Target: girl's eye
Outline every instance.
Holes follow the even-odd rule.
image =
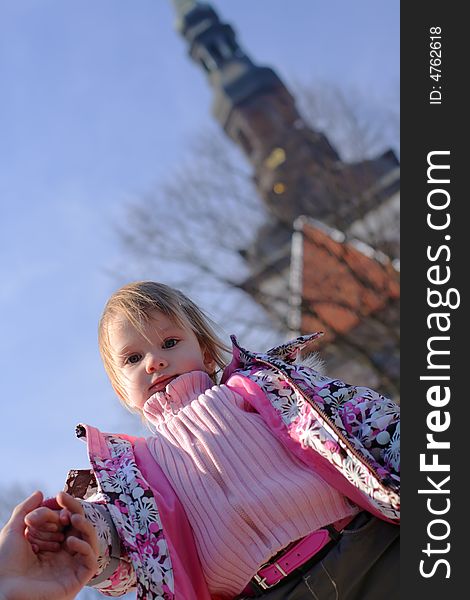
[[[178,340],[174,338],[169,338],[163,342],[163,348],[167,348],[166,349],[174,347],[178,342]]]
[[[127,363],[130,364],[134,364],[138,363],[141,358],[141,355],[139,354],[132,354],[134,355],[130,355],[126,360]]]

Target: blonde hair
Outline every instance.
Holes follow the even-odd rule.
[[[130,408],[125,399],[125,392],[121,384],[110,344],[108,328],[111,321],[118,315],[128,320],[141,334],[145,336],[144,329],[150,318],[150,313],[156,310],[168,317],[178,326],[184,328],[189,326],[196,336],[202,350],[207,351],[220,371],[226,366],[229,349],[220,339],[214,330],[216,326],[213,322],[196,304],[180,291],[164,284],[151,281],[138,281],[123,286],[110,297],[106,304],[99,322],[98,331],[98,341],[100,353],[107,373],[113,386],[126,408]],[[217,383],[217,368],[210,375],[214,382]]]

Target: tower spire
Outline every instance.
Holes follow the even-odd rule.
[[[177,19],[181,19],[185,14],[191,10],[198,4],[197,0],[171,0],[174,7],[175,11],[177,15]],[[177,21],[177,27],[179,22]]]
[[[177,29],[188,43],[190,56],[205,72],[215,93],[213,108],[214,115],[225,129],[233,108],[257,93],[282,85],[281,81],[272,69],[254,65],[249,57],[238,44],[234,30],[229,24],[222,23],[214,9],[209,4],[190,0],[173,0],[177,13]]]

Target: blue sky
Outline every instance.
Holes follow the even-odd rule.
[[[1,395],[2,434],[0,444],[4,465],[0,477],[0,488],[17,482],[27,487],[38,485],[52,493],[61,487],[68,467],[86,468],[85,445],[74,438],[74,427],[77,422],[91,423],[105,431],[122,430],[127,420],[102,370],[96,342],[96,325],[105,301],[117,285],[107,272],[125,259],[111,227],[127,203],[160,185],[182,161],[191,135],[211,124],[211,93],[203,73],[189,60],[184,42],[174,30],[175,18],[169,0],[0,0],[0,264]],[[272,66],[286,82],[322,80],[355,84],[380,101],[389,102],[399,79],[399,1],[359,1],[271,0],[219,0],[213,5],[236,30],[241,45],[257,63]]]

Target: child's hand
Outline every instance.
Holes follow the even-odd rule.
[[[80,503],[65,494],[59,494],[57,498],[59,507],[70,509],[72,525],[79,533],[78,537],[69,537],[59,552],[34,554],[30,545],[25,538],[25,516],[38,509],[42,500],[42,493],[36,492],[16,507],[9,521],[0,532],[0,598],[22,600],[73,600],[81,589],[96,572],[98,547],[96,536],[92,524],[84,518]]]
[[[42,506],[30,512],[25,518],[25,523],[27,527],[26,536],[32,547],[35,552],[50,551],[59,551],[62,542],[67,538],[71,536],[77,537],[77,531],[70,529],[71,521],[71,513],[67,506],[72,502],[74,507],[73,512],[77,512],[82,513],[80,503],[64,493],[59,493],[56,499],[49,499],[44,502]]]

